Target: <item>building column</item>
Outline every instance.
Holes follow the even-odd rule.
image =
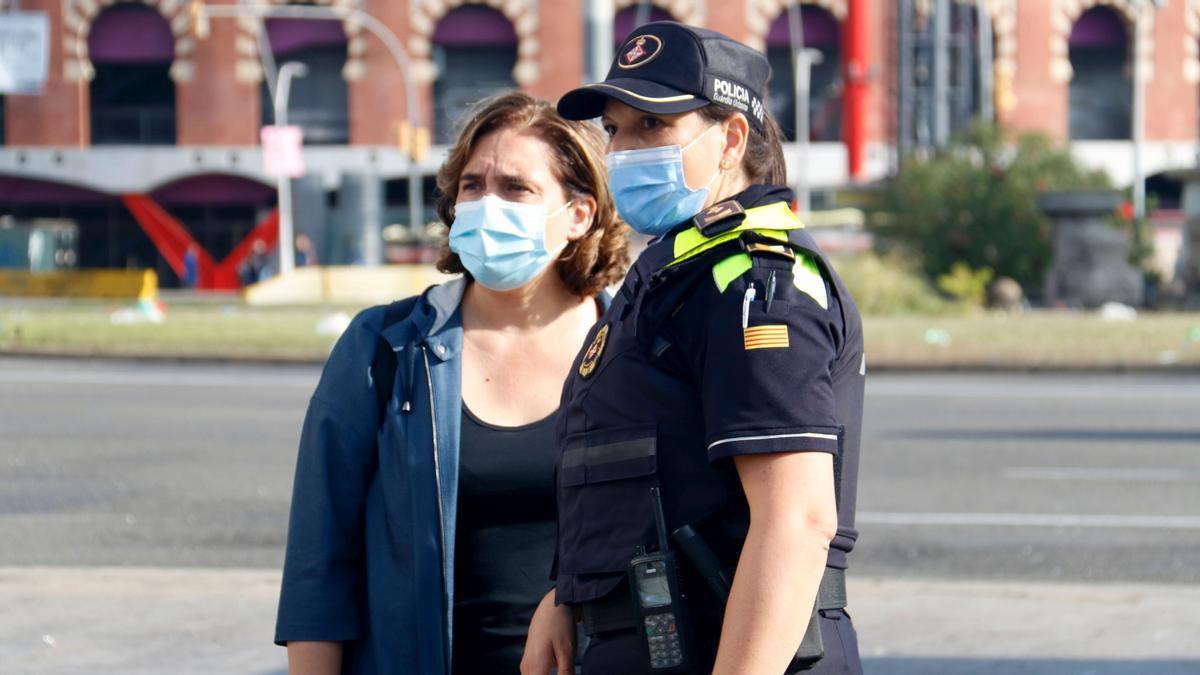
[[[260,83],[248,73],[239,72],[237,66],[240,57],[238,39],[247,40],[245,33],[239,29],[237,20],[228,18],[210,18],[210,34],[202,40],[190,35],[176,39],[196,40],[189,67],[191,71],[186,81],[176,80],[177,145],[258,145],[261,122],[261,106]],[[232,4],[232,0],[220,0],[212,4]]]
[[[1017,8],[1021,47],[1016,53],[1016,72],[1012,89],[1017,105],[1009,111],[998,110],[1000,124],[1017,131],[1034,130],[1044,132],[1057,141],[1067,141],[1069,129],[1069,83],[1054,80],[1051,65],[1055,60],[1050,47],[1055,37],[1050,3],[1034,2],[1020,2]]]
[[[398,123],[408,118],[404,75],[391,53],[379,39],[365,29],[356,35],[347,36],[353,41],[359,39],[365,41],[363,55],[364,72],[354,75],[349,83],[350,136],[352,145],[394,145],[397,140]],[[366,0],[362,8],[388,27],[397,37],[403,47],[412,59],[408,38],[409,32],[410,0]],[[416,90],[419,101],[420,121],[422,126],[430,127],[432,116],[432,85],[421,84],[417,78]],[[415,77],[416,73],[409,72],[408,77]]]
[[[1146,82],[1146,110],[1153,113],[1146,116],[1146,138],[1150,141],[1195,141],[1197,137],[1197,120],[1200,115],[1200,101],[1197,84],[1187,80],[1185,70],[1181,65],[1189,58],[1184,40],[1192,39],[1185,35],[1183,40],[1173,38],[1187,22],[1186,15],[1189,8],[1185,2],[1172,2],[1155,12],[1153,35],[1160,36],[1155,40],[1152,78]]]
[[[583,29],[586,21],[584,0],[556,0],[556,2],[541,2],[537,38],[540,48],[538,52],[539,77],[537,81],[526,89],[532,94],[555,103],[567,91],[580,85],[585,75],[585,46],[588,41]],[[518,50],[524,45],[518,44]]]
[[[25,0],[21,3],[24,10],[46,12],[50,25],[49,63],[48,78],[39,95],[10,95],[5,97],[6,113],[5,139],[8,145],[47,146],[83,146],[90,143],[89,82],[85,80],[65,79],[63,59],[63,36],[68,30],[62,22],[63,6],[62,0]]]

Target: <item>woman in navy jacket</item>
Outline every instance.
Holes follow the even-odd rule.
[[[538,605],[554,605],[547,578],[554,541],[553,483],[554,427],[561,388],[573,355],[606,303],[597,299],[604,287],[619,280],[627,263],[624,232],[604,182],[603,135],[594,125],[563,120],[548,103],[514,92],[485,102],[471,116],[439,174],[439,215],[450,228],[449,247],[438,268],[465,275],[402,303],[399,319],[385,326],[386,307],[369,308],[357,317],[334,348],[309,406],[300,444],[275,641],[287,645],[292,673],[387,673],[516,672],[524,644],[524,628]],[[397,356],[394,382],[373,382],[372,367],[381,339]],[[566,631],[536,646],[567,668],[574,635]],[[528,541],[520,550],[498,546],[518,530]],[[380,420],[376,387],[390,388],[392,395]],[[525,559],[537,559],[536,569],[526,569]]]

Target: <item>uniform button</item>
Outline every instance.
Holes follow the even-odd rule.
[[[446,351],[446,346],[440,344],[436,346],[436,352],[440,355],[445,355]]]

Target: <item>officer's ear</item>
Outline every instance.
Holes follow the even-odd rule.
[[[728,170],[741,166],[746,151],[750,130],[750,126],[745,116],[740,113],[734,113],[729,116],[721,123],[725,137],[725,146],[721,155],[720,168]]]
[[[595,218],[597,210],[597,204],[595,198],[589,195],[585,195],[573,198],[566,210],[567,220],[566,240],[573,241],[580,239],[590,230]]]

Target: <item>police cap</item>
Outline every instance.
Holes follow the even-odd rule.
[[[558,113],[567,119],[582,120],[600,116],[608,99],[612,98],[639,110],[661,114],[683,113],[716,103],[744,113],[751,125],[761,132],[764,124],[764,91],[771,72],[766,56],[718,32],[667,21],[647,23],[635,30],[618,50],[604,82],[588,84],[568,92],[557,103]]]

